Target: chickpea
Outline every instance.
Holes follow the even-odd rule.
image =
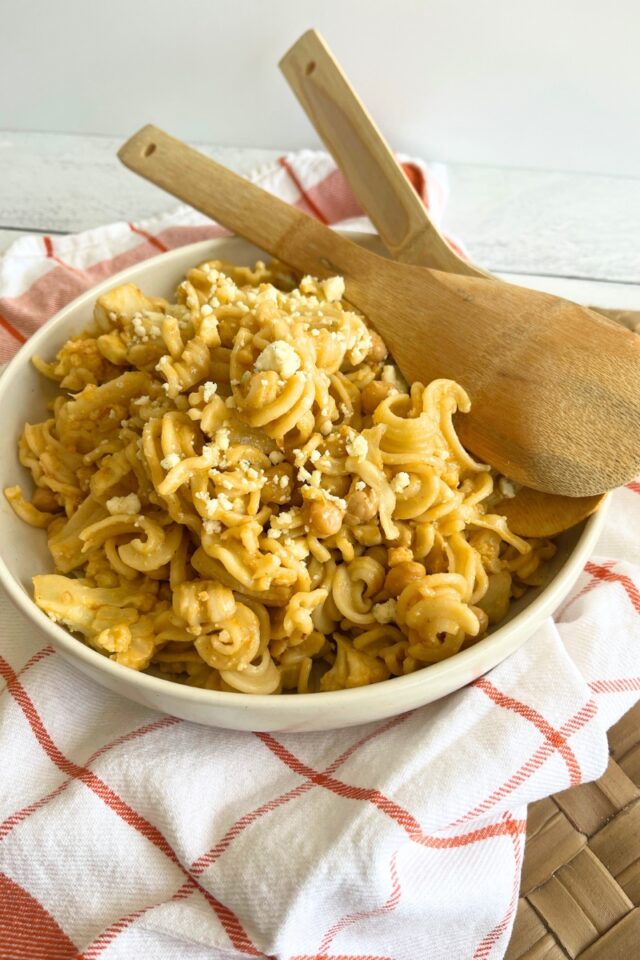
[[[351,484],[351,479],[349,475],[342,475],[332,476],[326,473],[323,477],[323,488],[328,492],[335,496],[342,498],[346,497]]]
[[[345,515],[345,523],[352,525],[357,525],[365,522],[373,518],[377,511],[377,502],[375,494],[370,490],[358,490],[352,493],[347,502],[347,511]]]
[[[373,380],[362,390],[361,397],[362,412],[366,414],[372,414],[382,400],[386,399],[393,388],[393,384],[378,380]]]
[[[262,489],[261,499],[263,503],[271,503],[284,504],[290,501],[293,488],[293,468],[291,464],[284,462],[278,465],[266,469],[265,472],[266,481]],[[282,477],[286,477],[287,481],[286,486],[282,481]]]
[[[405,546],[400,546],[398,547],[390,547],[388,551],[388,565],[392,567],[404,562],[411,562],[414,558],[413,553],[411,549]]]
[[[50,489],[42,487],[37,487],[32,498],[33,505],[38,509],[47,512],[57,513],[61,508],[54,494]]]
[[[342,526],[343,520],[343,512],[337,504],[328,501],[320,500],[314,500],[309,504],[308,513],[308,522],[311,533],[319,538],[326,538],[338,533]]]
[[[387,348],[382,339],[375,331],[370,330],[372,344],[367,356],[367,359],[378,362],[384,360],[388,354]]]
[[[423,565],[415,561],[404,561],[390,569],[386,576],[384,586],[387,593],[393,598],[397,598],[408,584],[425,576],[426,572]]]

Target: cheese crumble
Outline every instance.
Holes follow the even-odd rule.
[[[366,438],[360,434],[355,434],[347,440],[346,446],[346,450],[349,455],[355,457],[358,462],[362,462],[366,459],[368,451],[368,444]]]
[[[211,381],[206,381],[202,387],[204,403],[208,403],[217,392],[217,384]]]
[[[106,501],[106,507],[111,515],[122,514],[134,515],[139,513],[141,509],[141,503],[139,497],[134,493],[130,493],[129,495],[121,497],[115,496]]]
[[[401,492],[410,485],[410,477],[407,472],[401,471],[393,478],[390,485],[393,492],[397,493]]]
[[[274,371],[286,378],[291,377],[301,366],[300,358],[291,345],[282,340],[276,340],[266,346],[257,358],[254,365],[256,371]]]
[[[344,279],[340,276],[335,276],[322,281],[320,285],[327,301],[332,302],[340,301],[344,295],[345,289]]]
[[[373,616],[379,624],[385,624],[393,622],[396,620],[396,608],[397,604],[395,600],[390,599],[383,603],[375,604],[372,609]]]

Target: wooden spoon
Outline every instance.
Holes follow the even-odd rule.
[[[279,65],[291,88],[352,188],[354,194],[374,224],[384,244],[396,260],[464,275],[486,277],[492,276],[460,257],[449,245],[432,222],[424,205],[402,170],[392,151],[323,39],[315,30],[308,30],[286,53]],[[523,536],[553,536],[573,526],[595,511],[603,500],[603,496],[565,497],[543,493],[523,486],[513,498],[505,499],[495,507],[496,511],[506,515],[513,530]]]
[[[488,279],[450,274],[391,261],[367,251],[155,127],[147,126],[134,135],[118,152],[125,165],[295,268],[321,278],[339,274],[345,278],[347,298],[367,316],[382,336],[407,380],[427,382],[445,376],[465,385],[472,399],[472,410],[457,426],[462,441],[483,459],[519,483],[554,493],[581,496],[599,494],[631,479],[640,472],[640,338],[589,310],[559,298]]]

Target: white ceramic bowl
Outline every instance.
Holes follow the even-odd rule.
[[[473,681],[518,649],[564,599],[590,555],[603,525],[603,510],[558,540],[558,552],[553,562],[552,577],[544,588],[530,591],[511,607],[508,619],[484,640],[447,660],[403,677],[352,690],[302,695],[260,696],[196,689],[134,671],[105,658],[53,622],[32,601],[32,576],[53,569],[44,533],[21,522],[0,493],[0,581],[14,603],[70,663],[97,683],[147,706],[191,721],[230,729],[268,731],[309,731],[337,728],[387,718],[433,701]],[[188,268],[208,258],[217,257],[244,264],[264,255],[242,239],[227,238],[193,244],[147,260],[94,287],[63,309],[23,346],[0,378],[0,409],[3,415],[0,436],[0,489],[19,482],[29,491],[31,478],[19,464],[15,447],[25,421],[37,422],[45,418],[45,406],[56,388],[37,373],[30,361],[35,353],[49,359],[68,338],[79,333],[90,321],[95,297],[119,283],[133,281],[149,294],[169,296]],[[372,237],[350,236],[372,246]]]

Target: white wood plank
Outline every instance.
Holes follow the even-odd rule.
[[[602,282],[560,277],[499,273],[500,278],[518,285],[555,294],[581,304],[617,310],[629,310],[640,311],[640,285],[611,282]]]
[[[451,193],[444,228],[464,241],[474,259],[494,271],[616,281],[629,284],[640,283],[640,179],[516,170],[455,164],[449,166]],[[60,134],[0,133],[0,227],[26,231],[78,231],[116,220],[138,220],[172,209],[176,201],[121,167],[115,156],[119,141],[115,138]],[[206,152],[241,173],[274,161],[281,151],[200,145]],[[1,232],[0,249],[4,249],[17,234]]]
[[[462,239],[474,259],[496,271],[610,280],[631,283],[640,282],[640,179],[487,167],[450,165],[449,170],[451,195],[446,214],[445,228]]]
[[[52,229],[67,232],[73,232],[120,220],[138,220],[172,209],[177,204],[175,199],[135,176],[118,162],[116,152],[122,141],[114,138],[58,134],[16,133],[0,133],[0,227],[14,227],[45,232]],[[279,156],[277,151],[225,148],[212,148],[200,145],[201,149],[238,172],[244,173]]]

